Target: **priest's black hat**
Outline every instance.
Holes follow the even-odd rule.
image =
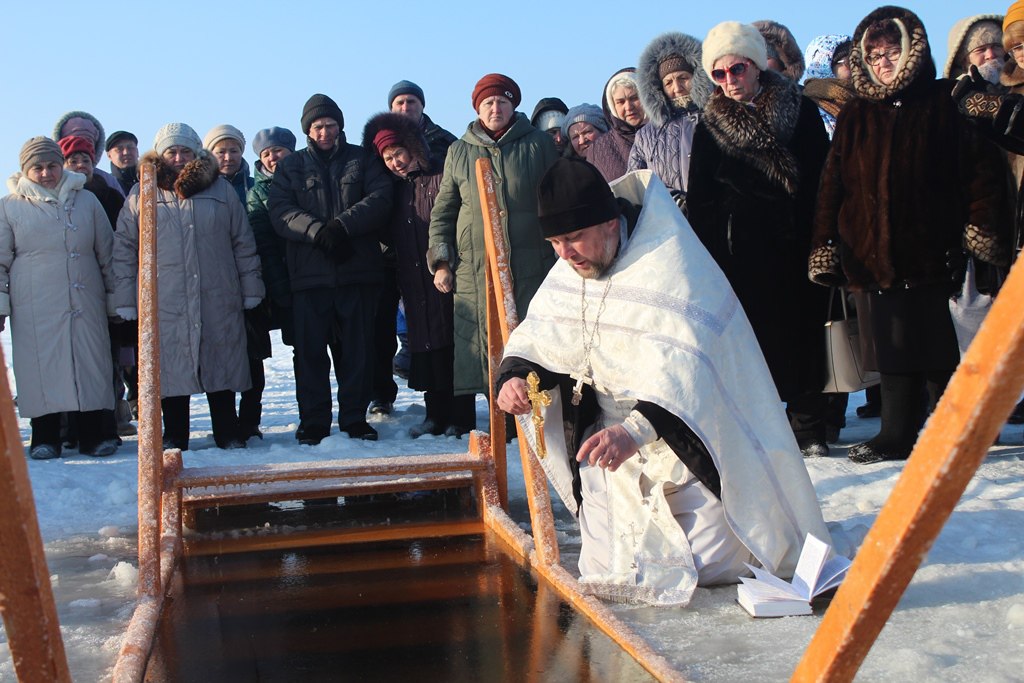
[[[603,223],[618,217],[621,212],[607,182],[596,168],[585,160],[562,157],[552,164],[542,178],[538,186],[538,216],[544,238],[553,237]]]

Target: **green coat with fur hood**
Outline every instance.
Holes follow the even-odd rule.
[[[536,188],[544,172],[557,159],[557,152],[550,136],[532,126],[524,114],[517,112],[511,128],[496,142],[488,138],[477,119],[469,125],[465,134],[448,149],[443,176],[430,221],[428,263],[433,271],[439,261],[447,261],[452,269],[455,281],[454,323],[455,343],[454,391],[457,395],[487,392],[487,351],[485,270],[486,260],[481,204],[476,177],[476,159],[489,158],[494,168],[496,196],[509,250],[515,302],[520,321],[526,315],[529,302],[556,259],[553,249],[543,238],[537,217]]]

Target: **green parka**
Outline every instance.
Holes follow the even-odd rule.
[[[494,170],[496,195],[507,241],[516,307],[520,321],[526,314],[528,305],[556,258],[553,249],[543,238],[537,217],[536,189],[543,174],[558,155],[550,136],[532,126],[524,114],[517,112],[512,127],[497,141],[490,140],[477,119],[468,126],[466,133],[449,148],[439,190],[430,221],[428,262],[433,271],[439,261],[448,261],[454,275],[454,325],[455,347],[454,388],[456,394],[487,393],[487,351],[485,270],[486,260],[481,204],[477,186],[475,162],[480,158],[490,158]]]

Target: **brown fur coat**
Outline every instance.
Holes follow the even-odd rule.
[[[811,275],[820,284],[846,284],[853,290],[875,290],[948,282],[952,291],[957,285],[955,263],[961,259],[966,225],[974,225],[990,238],[1004,225],[1005,190],[1004,167],[996,149],[977,135],[960,116],[950,95],[952,82],[935,79],[936,71],[923,27],[915,15],[901,8],[883,7],[866,16],[854,34],[850,62],[857,97],[841,111],[822,177],[815,219]],[[867,27],[877,19],[895,19],[903,35],[903,52],[895,81],[887,87],[875,81],[863,59],[862,38]]]

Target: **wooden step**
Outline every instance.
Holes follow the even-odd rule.
[[[273,531],[251,535],[236,535],[211,538],[186,538],[183,546],[187,555],[202,555],[335,545],[418,538],[432,538],[481,534],[486,530],[482,519],[466,520],[431,522],[415,522],[382,526],[352,527],[280,532]]]
[[[382,494],[472,487],[474,483],[473,473],[464,472],[444,472],[423,475],[395,477],[366,477],[335,479],[264,481],[243,484],[235,483],[210,486],[197,486],[188,488],[183,492],[182,503],[186,509],[195,509],[248,504]]]

